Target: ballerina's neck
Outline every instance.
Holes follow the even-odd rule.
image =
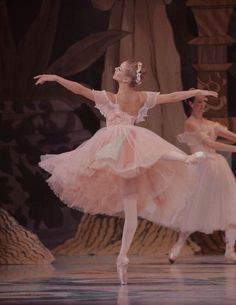
[[[192,113],[191,115],[194,119],[199,121],[200,122],[205,120],[205,118],[203,116],[202,112],[197,113],[199,112],[194,112],[196,113]]]

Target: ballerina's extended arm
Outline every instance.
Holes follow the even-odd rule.
[[[228,144],[226,144],[206,138],[206,139],[203,140],[204,145],[205,145],[211,148],[219,151],[231,152],[233,152],[231,153],[236,152],[236,146]]]
[[[77,82],[72,81],[65,79],[62,77],[56,75],[45,74],[41,75],[38,75],[33,78],[36,80],[36,85],[41,85],[45,83],[46,82],[51,82],[53,81],[58,83],[70,91],[76,94],[79,94],[93,101],[94,101],[94,96],[92,90],[82,85]]]
[[[168,103],[172,103],[182,101],[192,97],[194,97],[198,95],[209,96],[217,97],[219,93],[212,91],[197,89],[193,89],[195,90],[181,91],[175,92],[168,94],[161,94],[157,95],[156,99],[158,104]]]
[[[219,136],[229,140],[235,143],[236,141],[236,134],[232,132],[225,128],[226,129],[221,128],[223,129],[219,131],[218,134]]]

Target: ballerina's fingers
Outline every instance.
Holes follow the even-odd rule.
[[[33,79],[36,80],[35,85],[39,85],[44,83],[44,81],[42,79],[43,75],[36,75],[38,76],[34,76]]]
[[[217,98],[218,97],[218,93],[214,91],[204,90],[200,90],[199,95],[202,96],[200,95],[207,96],[211,96]]]
[[[35,84],[36,85],[41,85],[46,81],[41,80],[43,79],[38,79]]]
[[[34,76],[33,79],[38,79],[42,77],[44,75],[36,75],[38,76]]]
[[[212,96],[216,98],[218,97],[218,93],[214,91],[210,91],[211,95]]]

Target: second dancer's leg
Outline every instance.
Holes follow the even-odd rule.
[[[236,230],[235,226],[229,226],[229,227],[225,232],[225,240],[226,244],[225,249],[225,260],[228,261],[236,262],[235,244],[236,238]]]
[[[172,248],[169,254],[169,261],[172,265],[173,264],[179,255],[184,244],[187,239],[191,233],[192,232],[180,232],[179,235],[178,239],[174,246]]]
[[[122,285],[123,285],[127,284],[128,278],[127,273],[127,269],[129,261],[127,255],[134,237],[134,236],[137,226],[138,221],[137,220],[137,204],[136,200],[132,199],[125,199],[123,205],[124,203],[124,207],[125,219],[122,237],[122,242],[120,252],[117,259],[117,270],[120,281]]]

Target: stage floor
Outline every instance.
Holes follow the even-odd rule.
[[[11,304],[18,305],[55,304],[78,305],[83,304],[108,305],[112,304],[121,305],[147,305],[152,304],[171,305],[175,304],[182,305],[236,305],[236,264],[225,264],[222,256],[197,256],[181,257],[175,265],[169,265],[166,256],[151,257],[143,256],[130,257],[131,261],[129,269],[129,286],[120,286],[116,274],[115,257],[87,256],[58,257],[54,265],[44,266],[0,266],[0,304],[6,305]]]

